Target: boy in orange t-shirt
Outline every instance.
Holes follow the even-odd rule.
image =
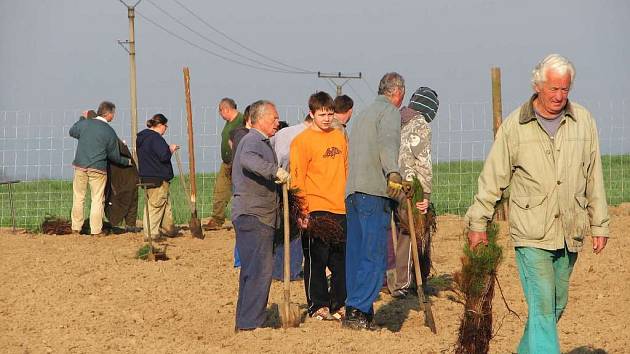
[[[324,92],[318,92],[309,97],[309,110],[314,123],[293,140],[290,147],[290,160],[291,188],[296,188],[298,195],[304,198],[303,218],[299,220],[302,228],[307,230],[302,237],[302,245],[304,253],[304,280],[309,316],[319,320],[342,319],[346,296],[345,273],[345,251],[346,215],[344,199],[348,167],[348,155],[347,142],[343,133],[332,126],[334,113],[332,97]],[[327,266],[331,272],[331,284],[329,293],[326,275]]]

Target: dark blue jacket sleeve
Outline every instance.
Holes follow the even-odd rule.
[[[161,162],[167,162],[171,160],[172,154],[170,150],[170,148],[167,142],[161,137],[157,138],[152,141],[152,147],[156,154],[158,158]]]

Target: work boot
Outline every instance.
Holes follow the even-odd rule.
[[[164,230],[161,230],[160,234],[165,237],[169,238],[173,238],[181,236],[182,234],[179,230],[178,228],[174,227],[173,228]]]
[[[125,233],[126,231],[125,229],[115,226],[113,226],[110,230],[110,232],[116,235],[119,235]]]
[[[142,231],[142,229],[141,227],[133,226],[126,226],[125,231],[125,232],[132,233],[137,233]]]
[[[346,328],[357,330],[368,330],[370,329],[368,320],[366,314],[359,310],[355,308],[351,307],[346,307],[346,316],[342,320],[342,326]]]
[[[210,219],[207,224],[203,225],[203,230],[210,231],[214,230],[218,230],[222,228],[223,224],[223,222],[219,222],[214,219]]]

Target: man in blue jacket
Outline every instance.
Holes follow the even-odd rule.
[[[72,126],[69,132],[70,136],[78,140],[77,148],[73,162],[74,173],[73,184],[73,203],[71,215],[73,233],[79,234],[84,221],[83,209],[88,185],[90,186],[91,196],[90,219],[90,234],[97,235],[102,233],[104,206],[104,193],[107,177],[107,159],[120,165],[131,166],[131,159],[121,156],[118,144],[118,138],[114,130],[109,124],[115,117],[115,104],[104,100],[98,107],[96,118],[90,119],[81,119]]]

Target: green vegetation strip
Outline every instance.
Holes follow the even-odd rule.
[[[59,216],[69,219],[72,205],[72,181],[58,180],[38,180],[40,181],[24,182],[13,185],[13,195],[18,227],[38,231],[41,223],[47,215]],[[438,215],[447,214],[463,215],[471,203],[477,188],[477,178],[483,166],[483,161],[452,161],[450,162],[434,164],[432,200]],[[630,201],[630,155],[604,155],[602,160],[608,204],[615,205]],[[212,211],[212,197],[215,178],[215,174],[197,174],[197,207],[199,218],[208,218]],[[179,178],[177,176],[172,182],[170,187],[172,206],[175,222],[179,224],[188,224],[190,212]],[[11,227],[11,211],[7,186],[0,186],[0,227]],[[142,218],[144,198],[140,190],[139,197],[138,219]],[[85,206],[85,215],[88,216],[90,199],[88,193]]]

